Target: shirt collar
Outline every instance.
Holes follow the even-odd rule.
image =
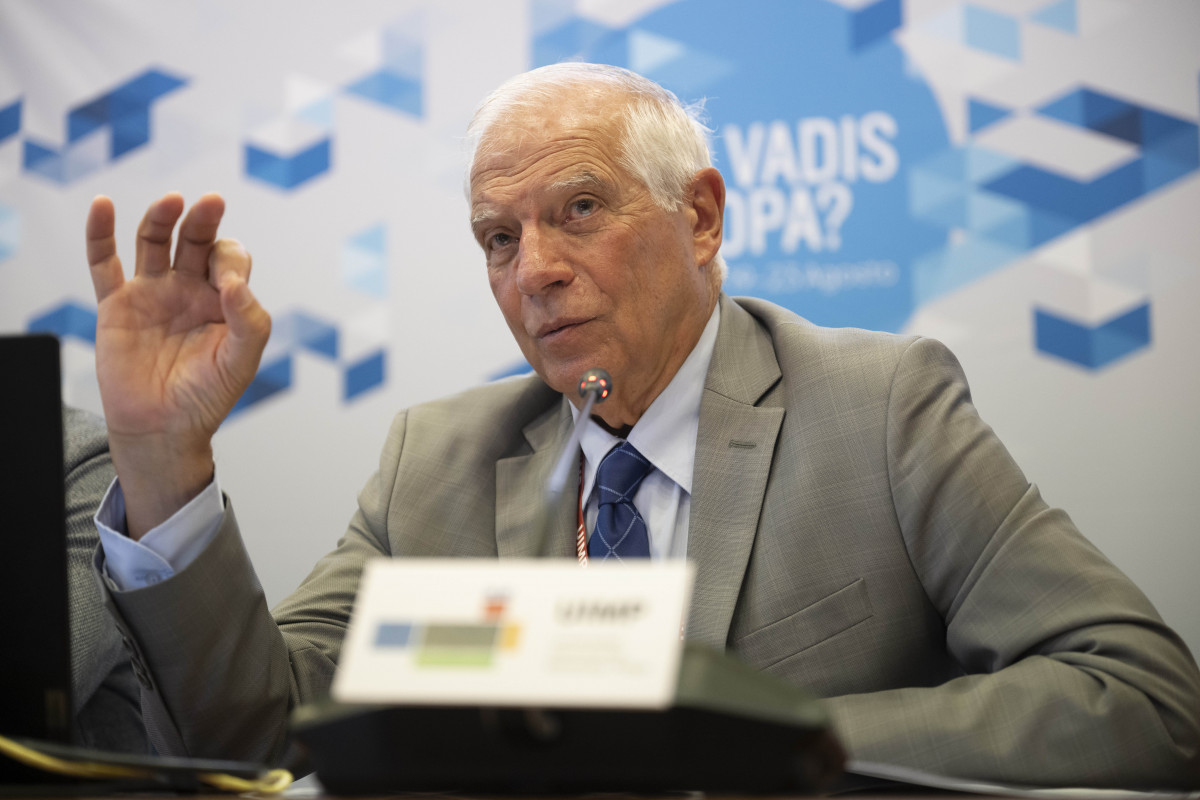
[[[708,369],[715,346],[719,324],[719,305],[717,303],[696,345],[668,385],[652,402],[650,406],[630,431],[627,440],[659,470],[690,494],[692,485],[699,414]],[[582,433],[581,446],[585,457],[583,498],[589,497],[600,460],[621,440],[590,420]],[[574,419],[578,418],[579,410],[572,403],[571,408]]]

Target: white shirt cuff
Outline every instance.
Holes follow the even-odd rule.
[[[111,484],[94,518],[103,551],[105,574],[123,591],[134,590],[161,582],[184,570],[207,546],[219,530],[225,507],[215,473],[212,482],[199,494],[167,520],[154,528],[137,541],[127,537],[125,500],[118,478]]]

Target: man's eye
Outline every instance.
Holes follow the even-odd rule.
[[[570,211],[572,216],[585,217],[590,215],[595,212],[598,207],[597,201],[592,198],[580,198],[573,201],[570,206]]]
[[[508,246],[516,241],[515,237],[507,233],[496,233],[487,238],[487,249],[492,251],[500,249]]]

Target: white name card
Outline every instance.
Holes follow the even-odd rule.
[[[376,559],[367,564],[332,689],[333,698],[342,702],[438,705],[494,705],[665,708],[673,701],[682,647],[680,632],[691,596],[694,568],[684,561],[580,565],[566,560]]]

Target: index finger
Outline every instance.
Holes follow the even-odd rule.
[[[115,233],[115,209],[111,199],[103,195],[97,195],[90,205],[85,228],[85,234],[87,257],[95,293],[98,301],[102,300],[112,292],[120,288],[124,281],[123,269],[117,253]]]

